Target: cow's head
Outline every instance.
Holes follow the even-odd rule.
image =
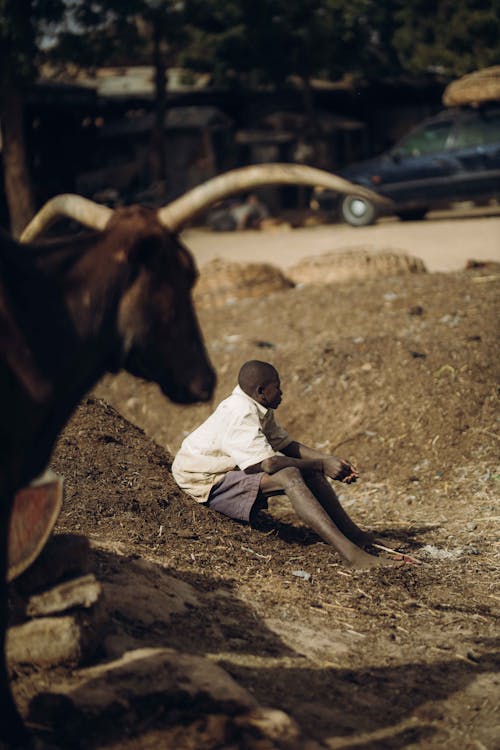
[[[121,365],[132,374],[157,383],[167,397],[176,402],[185,403],[210,400],[215,384],[215,374],[208,359],[191,298],[191,292],[197,276],[195,265],[189,252],[172,233],[159,223],[155,211],[137,206],[116,210],[105,231],[115,249],[116,263],[126,263],[130,281],[119,302],[117,313],[117,326],[121,347]]]

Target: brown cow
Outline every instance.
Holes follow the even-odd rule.
[[[24,247],[3,236],[0,243],[0,394],[2,409],[0,424],[0,479],[2,548],[0,601],[3,621],[0,625],[3,639],[6,613],[6,537],[13,494],[42,471],[48,461],[55,439],[79,400],[105,371],[116,372],[123,367],[133,374],[157,382],[164,393],[174,401],[185,403],[211,398],[215,377],[207,358],[190,298],[190,292],[195,279],[195,269],[189,253],[159,222],[152,210],[135,207],[116,211],[105,231],[69,241]],[[10,741],[21,731],[8,691],[4,664],[0,674],[1,738]]]
[[[210,204],[236,192],[269,183],[317,185],[367,195],[374,201],[383,202],[377,195],[330,174],[304,166],[272,164],[235,170],[195,189],[156,212],[136,206],[113,211],[76,196],[58,196],[43,207],[24,232],[22,240],[31,241],[62,214],[102,232],[25,247],[6,236],[0,238],[0,516],[0,605],[1,611],[0,634],[0,741],[25,743],[23,725],[10,694],[4,656],[7,593],[6,582],[8,522],[15,493],[40,473],[47,463],[57,436],[84,393],[107,371],[116,372],[123,367],[134,375],[156,382],[168,398],[181,403],[210,399],[216,381],[203,345],[189,295],[196,276],[192,258],[174,234],[183,223]]]

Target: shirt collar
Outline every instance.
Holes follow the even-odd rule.
[[[233,391],[233,395],[237,395],[242,396],[253,404],[255,404],[260,414],[264,416],[268,413],[269,409],[265,407],[247,394],[243,390],[238,384]]]

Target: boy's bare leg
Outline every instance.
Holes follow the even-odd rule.
[[[374,541],[373,536],[359,528],[343,508],[340,503],[334,490],[324,475],[319,472],[311,472],[304,475],[304,481],[331,519],[346,537],[356,544],[361,545],[368,545]]]
[[[287,495],[296,513],[308,526],[319,534],[323,540],[332,545],[337,551],[347,566],[354,568],[370,568],[385,565],[393,565],[394,561],[388,561],[368,554],[357,546],[345,536],[307,486],[300,471],[294,467],[287,467],[271,475],[265,473],[261,480],[260,488],[264,494],[270,494],[281,490]]]

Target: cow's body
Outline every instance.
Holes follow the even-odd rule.
[[[0,668],[0,740],[11,741],[23,730],[9,692],[3,649],[7,615],[6,567],[7,530],[14,493],[41,472],[48,462],[56,438],[80,399],[106,371],[115,372],[124,367],[131,373],[158,383],[163,392],[174,401],[186,403],[210,398],[216,380],[205,351],[189,295],[196,273],[187,250],[159,224],[153,211],[134,207],[117,211],[104,232],[38,246],[21,246],[5,235],[0,236],[0,492],[1,533],[0,590],[2,664]]]

